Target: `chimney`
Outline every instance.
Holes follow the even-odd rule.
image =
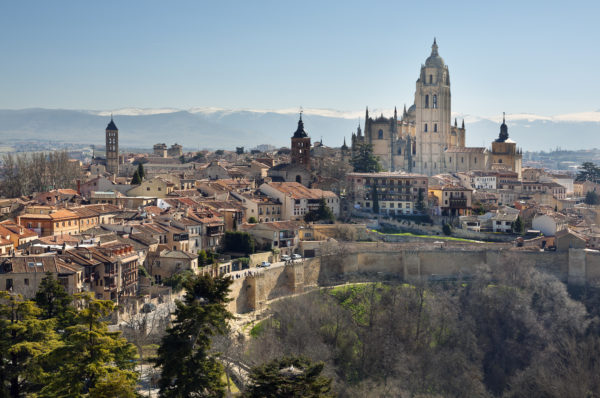
[[[81,189],[80,191],[81,185],[81,180],[79,179],[77,179],[77,194],[80,195],[81,195]]]

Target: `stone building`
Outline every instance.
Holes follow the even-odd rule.
[[[421,211],[425,209],[428,193],[428,180],[427,176],[409,173],[397,172],[381,172],[379,173],[348,173],[346,177],[348,183],[347,185],[348,197],[355,208],[360,209],[372,210],[373,206],[374,194],[376,192],[379,205],[379,213],[384,214],[398,215],[407,214],[418,214],[421,206]]]
[[[119,157],[118,134],[118,129],[111,115],[111,120],[107,127],[105,132],[106,140],[106,171],[117,176],[119,172]]]
[[[499,138],[492,142],[492,147],[490,155],[490,168],[497,170],[509,170],[517,173],[520,180],[522,176],[522,151],[516,147],[516,142],[509,138],[507,126],[505,122],[505,117],[503,113],[503,122],[500,128]]]
[[[488,150],[483,147],[466,148],[466,134],[464,119],[460,127],[457,120],[451,121],[451,94],[449,68],[439,54],[435,38],[430,55],[421,68],[416,84],[414,104],[407,110],[405,106],[401,117],[395,108],[393,117],[387,118],[382,115],[372,118],[367,108],[365,116],[364,133],[359,126],[356,132],[352,136],[352,150],[355,151],[358,145],[364,143],[371,145],[384,170],[412,172],[430,176],[443,173],[467,172],[473,170],[489,170],[491,161]],[[509,140],[506,132],[506,138],[497,140],[493,145],[496,155],[495,160],[506,162],[511,166],[510,170],[520,169],[521,154],[514,142]],[[502,128],[506,131],[506,124]]]

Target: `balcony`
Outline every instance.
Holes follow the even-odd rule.
[[[213,227],[207,227],[206,231],[206,235],[209,237],[211,237],[223,235],[223,230],[222,226],[215,226]]]
[[[447,207],[451,209],[460,209],[467,208],[467,199],[465,198],[452,198],[450,199],[449,200],[449,204]]]

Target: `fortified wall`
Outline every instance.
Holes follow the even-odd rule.
[[[576,285],[588,285],[600,287],[600,252],[591,250],[573,249],[563,252],[547,252],[486,248],[481,249],[464,247],[456,248],[447,248],[443,247],[426,249],[394,248],[390,246],[383,248],[357,244],[352,249],[330,255],[312,258],[290,265],[263,270],[261,273],[234,281],[231,287],[229,310],[235,313],[244,313],[264,308],[269,300],[301,293],[320,286],[334,285],[351,280],[378,280],[391,278],[406,281],[451,279],[456,277],[473,275],[480,266],[496,267],[510,262],[525,266],[531,266],[554,275],[566,283]]]

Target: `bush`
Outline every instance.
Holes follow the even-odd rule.
[[[452,233],[452,228],[450,224],[446,223],[443,226],[443,232],[446,236],[450,236]]]
[[[225,233],[224,242],[224,246],[226,251],[235,252],[239,252],[247,254],[245,255],[251,254],[255,252],[255,244],[253,238],[246,232],[237,231],[233,232],[229,231]]]

